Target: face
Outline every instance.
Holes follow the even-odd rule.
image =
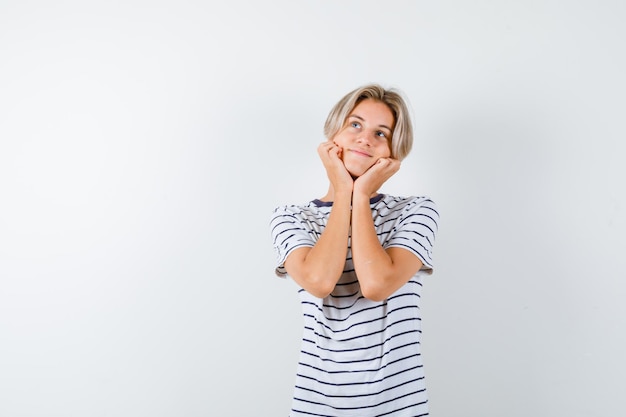
[[[395,121],[392,112],[386,104],[372,99],[364,99],[350,112],[342,128],[333,138],[334,143],[342,149],[342,158],[345,166],[353,177],[359,177],[380,158],[391,157],[390,146]]]

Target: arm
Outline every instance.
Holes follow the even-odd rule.
[[[332,292],[343,271],[347,253],[350,216],[350,203],[348,198],[345,202],[334,201],[327,224],[319,239],[314,246],[295,249],[287,258],[285,262],[285,268],[293,279],[308,292],[319,298],[324,298]]]
[[[381,301],[385,299],[407,282],[422,266],[421,260],[411,252],[405,249],[394,247],[384,250],[377,237],[369,201],[372,194],[389,178],[398,170],[400,165],[399,161],[388,158],[382,158],[356,181],[354,186],[352,218],[352,253],[355,270],[361,286],[361,291],[365,297],[377,301]]]
[[[325,167],[334,193],[332,206],[326,226],[315,246],[296,249],[285,259],[285,268],[293,279],[308,292],[317,297],[323,298],[332,292],[343,271],[346,259],[350,226],[351,204],[353,181],[340,158],[341,149],[329,141],[321,144],[317,150]]]

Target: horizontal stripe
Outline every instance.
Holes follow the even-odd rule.
[[[320,378],[323,374],[336,375],[340,373],[378,373],[381,371],[408,360],[420,356],[420,354],[408,357],[404,357],[396,360],[388,362],[384,365],[378,368],[372,369],[359,369],[352,371],[329,371],[325,368],[316,368],[301,362],[300,364],[311,369],[314,369],[323,373],[316,377],[305,373],[297,373],[297,376],[300,377],[314,380],[322,384],[336,386],[348,386],[361,384],[360,381],[340,382]],[[423,364],[418,364],[411,367],[403,368],[399,371],[389,374],[390,375],[370,382],[380,382],[384,380],[401,374],[405,372],[411,371],[423,368]]]
[[[406,397],[415,395],[421,393],[425,391],[425,389],[421,389],[409,393],[382,401],[372,405],[356,407],[350,407],[328,406],[327,404],[300,398],[294,398],[294,400],[314,404],[327,406],[332,408],[336,410],[362,410],[376,407],[393,402]],[[427,401],[422,402],[417,404],[427,403]],[[379,415],[385,415],[384,413]]]
[[[401,383],[394,385],[388,386],[380,390],[372,392],[371,391],[364,394],[340,395],[332,395],[328,394],[308,388],[299,386],[294,387],[298,390],[302,390],[306,391],[322,396],[330,398],[340,398],[344,399],[351,398],[361,398],[379,395],[385,392],[391,391],[409,384],[411,384],[424,379],[424,377],[420,377],[412,380],[405,381]],[[369,382],[366,384],[375,384],[378,382]]]
[[[340,343],[365,338],[372,336],[378,335],[385,332],[389,329],[400,324],[408,322],[420,321],[422,319],[418,317],[413,317],[411,318],[406,318],[401,320],[395,321],[383,327],[371,332],[360,334],[354,336],[343,338],[331,338],[331,336],[321,333],[315,329],[311,329],[315,335],[319,338],[323,339],[332,340]],[[370,324],[378,320],[372,320],[369,324]],[[340,333],[342,332],[333,332],[333,334]]]

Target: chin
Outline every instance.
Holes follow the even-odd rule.
[[[354,180],[355,179],[361,176],[366,170],[358,169],[351,169],[347,167],[346,167],[348,172],[351,176]]]
[[[349,172],[353,179],[355,179],[359,177],[365,173],[371,166],[366,167],[360,166],[355,166],[349,167],[351,166],[346,166],[347,171]]]

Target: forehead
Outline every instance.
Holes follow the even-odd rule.
[[[357,104],[349,114],[349,117],[353,116],[363,120],[369,124],[377,126],[387,127],[391,129],[395,123],[395,119],[392,111],[386,103],[372,99],[364,99]]]

